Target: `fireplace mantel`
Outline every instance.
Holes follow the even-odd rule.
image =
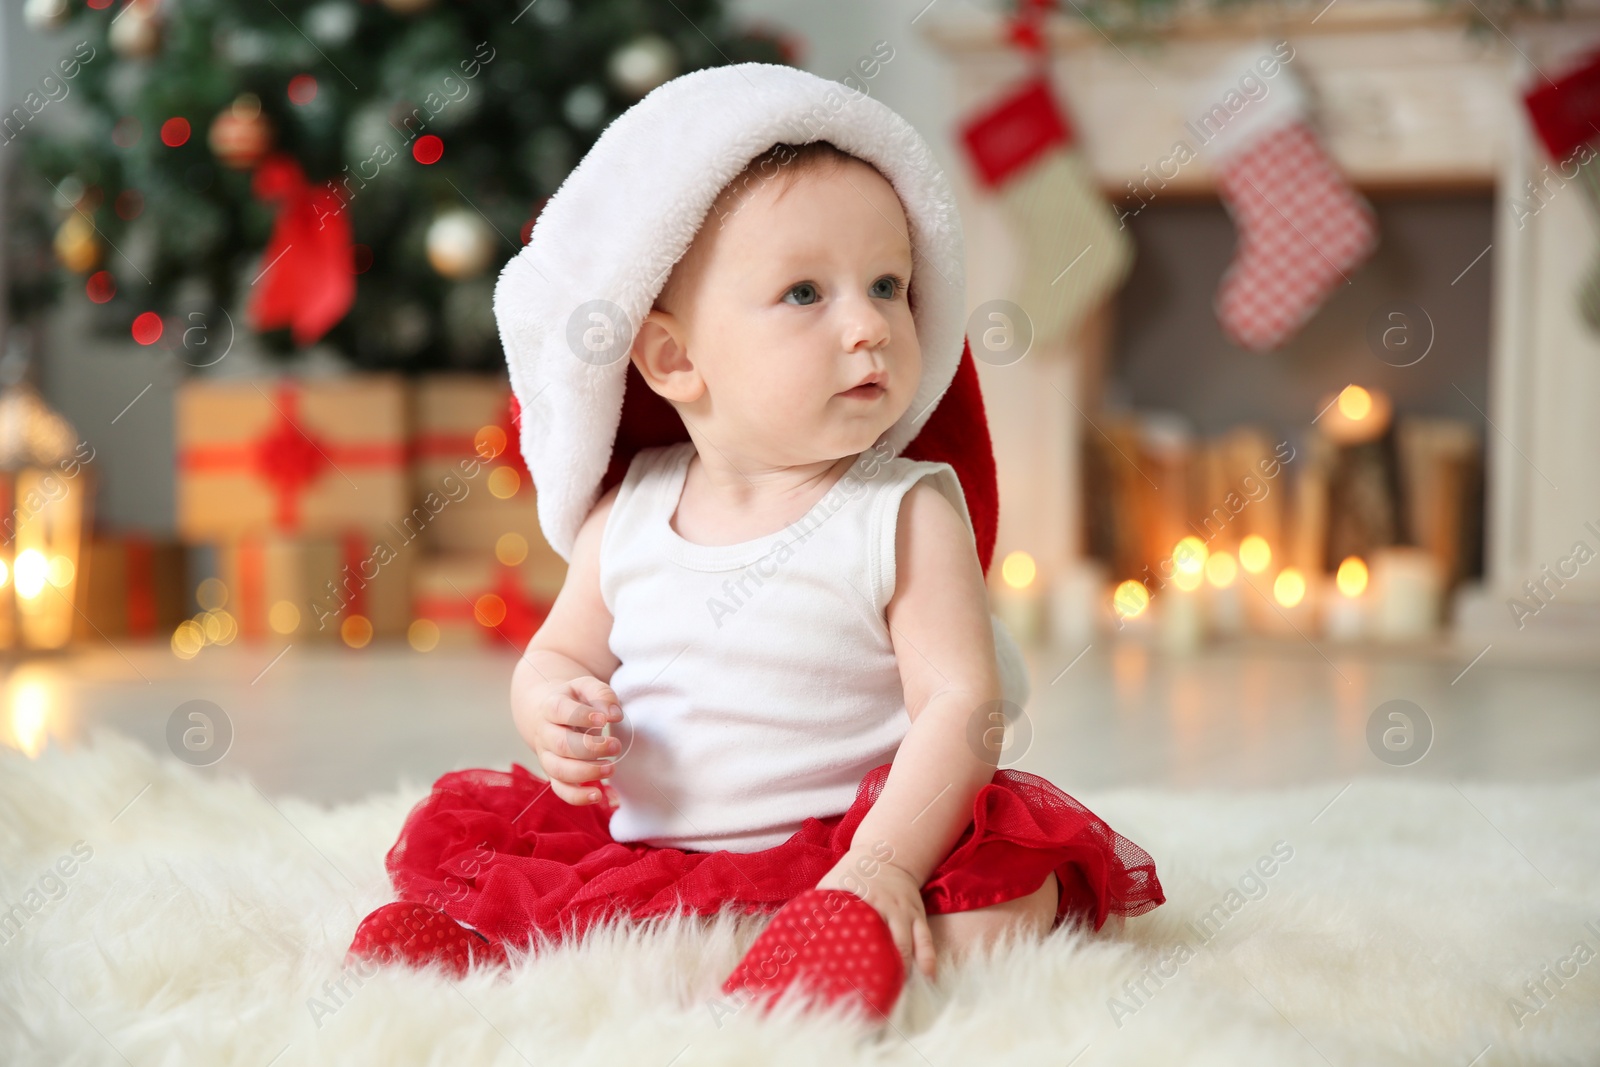
[[[1573,289],[1600,250],[1600,227],[1578,188],[1563,184],[1529,130],[1520,93],[1600,45],[1600,2],[1570,3],[1565,18],[1524,17],[1489,28],[1426,0],[1337,0],[1323,9],[1246,8],[1228,18],[1188,15],[1143,38],[1109,38],[1078,19],[1057,15],[1047,25],[1052,78],[1071,108],[1080,143],[1108,196],[1132,204],[1132,195],[1211,196],[1214,180],[1203,151],[1175,175],[1150,177],[1206,103],[1203,89],[1244,45],[1285,40],[1295,49],[1289,65],[1308,88],[1316,120],[1332,154],[1355,183],[1366,191],[1492,189],[1495,195],[1487,456],[1486,577],[1459,617],[1470,630],[1498,633],[1514,619],[1504,602],[1583,541],[1599,551],[1600,490],[1600,340],[1581,323]],[[997,557],[1019,547],[1034,554],[1047,581],[1063,580],[1078,565],[1078,436],[1094,404],[1081,379],[1107,332],[1104,316],[1079,338],[1006,367],[980,367],[1001,470],[1002,514]],[[968,114],[1027,71],[997,16],[964,13],[926,22],[924,31],[951,64],[952,107]],[[969,305],[1014,294],[1017,244],[992,202],[958,180],[969,237]],[[1563,608],[1600,623],[1599,560],[1561,588]],[[1041,491],[1040,485],[1066,486],[1064,506]],[[1538,200],[1529,201],[1530,182],[1545,183]]]

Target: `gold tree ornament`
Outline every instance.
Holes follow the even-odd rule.
[[[93,225],[85,216],[75,211],[63,221],[54,238],[53,249],[58,261],[63,267],[77,274],[86,274],[97,266],[101,259],[102,249]]]

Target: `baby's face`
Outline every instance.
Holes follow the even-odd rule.
[[[688,358],[704,387],[704,394],[681,406],[689,423],[716,448],[761,463],[792,465],[838,459],[868,449],[908,408],[921,378],[921,353],[907,296],[913,264],[907,219],[894,188],[871,167],[851,161],[836,169],[805,173],[780,193],[778,180],[754,182],[739,201],[712,209],[682,266],[694,260],[685,285],[672,302]]]

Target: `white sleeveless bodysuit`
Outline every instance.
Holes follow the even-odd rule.
[[[610,681],[623,710],[623,722],[611,729],[624,745],[610,780],[620,800],[608,826],[614,840],[690,850],[751,852],[781,844],[808,818],[844,813],[868,770],[891,761],[910,724],[884,610],[895,588],[896,525],[903,496],[920,478],[931,477],[972,530],[962,490],[951,465],[865,451],[806,515],[783,530],[746,542],[712,546],[687,542],[671,526],[695,446],[683,443],[640,450],[630,463],[602,532],[599,568],[601,594],[614,619],[608,645],[620,662]]]

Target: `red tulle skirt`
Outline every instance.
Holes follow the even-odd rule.
[[[745,912],[772,912],[820,880],[848,850],[856,828],[883,788],[891,764],[880,765],[864,777],[849,810],[831,817],[806,819],[788,841],[756,852],[692,851],[613,841],[608,831],[611,810],[601,805],[570,806],[524,767],[513,763],[510,773],[477,768],[443,775],[412,811],[385,862],[399,899],[434,906],[495,942],[525,946],[540,936],[553,941],[580,935],[593,924],[624,913],[639,920],[680,909],[706,916],[726,907]],[[1136,916],[1166,901],[1150,856],[1048,780],[1025,772],[1001,768],[975,797],[971,822],[922,888],[927,914],[965,912],[1036,892],[1053,870],[1061,887],[1055,922],[1089,922],[1097,931],[1111,915]]]

